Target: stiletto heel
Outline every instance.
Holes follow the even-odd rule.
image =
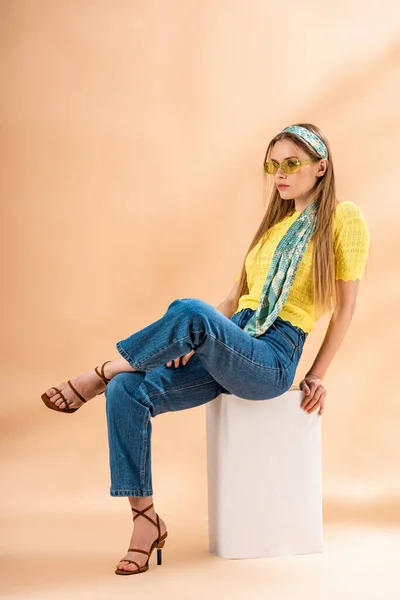
[[[139,549],[129,548],[127,552],[139,552],[148,555],[147,561],[144,565],[140,566],[134,561],[122,558],[120,562],[126,562],[135,564],[138,568],[134,571],[128,571],[116,569],[115,574],[122,575],[129,575],[141,573],[147,571],[149,568],[149,560],[154,549],[157,548],[157,566],[162,564],[162,549],[165,545],[165,541],[168,535],[167,531],[162,537],[161,535],[159,515],[156,512],[157,522],[152,519],[143,513],[153,507],[153,503],[146,508],[140,511],[132,507],[132,511],[139,513],[134,516],[133,521],[140,516],[145,517],[155,525],[158,529],[158,536],[151,545],[149,552]]]
[[[162,548],[164,547],[165,543],[165,538],[163,541],[159,542],[157,546],[156,545],[157,551],[157,565],[161,565],[162,563]]]

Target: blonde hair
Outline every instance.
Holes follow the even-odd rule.
[[[337,203],[334,170],[329,144],[325,136],[319,128],[309,123],[298,123],[297,125],[308,129],[322,139],[328,149],[328,167],[323,176],[318,178],[315,185],[310,193],[310,202],[316,201],[318,207],[316,216],[317,222],[313,237],[314,246],[312,275],[313,281],[314,304],[316,311],[323,313],[332,309],[336,309],[338,299],[335,281],[334,241],[333,226],[333,216]],[[274,185],[266,212],[256,233],[246,253],[245,259],[261,238],[265,235],[264,243],[268,237],[270,228],[295,210],[295,200],[282,201],[278,190]],[[320,161],[322,157],[298,136],[290,132],[284,132],[276,135],[270,142],[267,148],[264,161],[269,160],[274,144],[282,139],[287,139],[306,152],[309,157]],[[249,293],[244,259],[242,267],[238,290],[235,301],[235,306],[237,307],[240,297]]]

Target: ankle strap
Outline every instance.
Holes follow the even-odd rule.
[[[97,374],[104,382],[104,383],[109,384],[107,383],[111,380],[105,377],[104,368],[107,363],[112,362],[110,361],[105,361],[101,367],[101,372],[99,371],[97,365],[94,369]]]
[[[157,522],[144,513],[145,512],[151,508],[152,508],[154,503],[151,503],[149,506],[142,510],[139,510],[133,507],[131,507],[132,511],[135,511],[137,514],[133,517],[133,521],[139,517],[140,516],[142,516],[149,520],[152,524],[156,526],[158,530],[158,536],[160,539],[161,533],[159,521],[159,517],[157,513],[156,512]]]
[[[137,509],[133,507],[131,507],[132,511],[134,511],[138,513],[138,515],[134,516],[134,520],[135,519],[141,514],[145,512],[151,508],[152,508],[154,503],[151,503],[149,506],[144,509],[140,510]],[[147,515],[142,515],[145,516]]]

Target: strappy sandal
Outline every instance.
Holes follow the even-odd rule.
[[[42,394],[41,398],[46,406],[52,410],[65,413],[73,413],[81,407],[73,408],[69,408],[67,400],[64,396],[61,390],[55,387],[49,389],[53,389],[57,391],[66,404],[66,408],[61,409],[53,403],[50,400],[46,393]],[[101,371],[99,371],[97,365],[94,369],[97,375],[107,384],[110,380],[105,377],[104,370],[105,365],[112,361],[106,361],[101,367]],[[68,384],[77,396],[85,403],[88,401],[78,392],[72,384],[70,380],[68,380]],[[100,395],[104,393],[103,391],[96,395]]]
[[[157,522],[156,522],[147,515],[143,514],[146,511],[152,507],[153,503],[147,507],[141,511],[140,511],[132,507],[132,511],[139,513],[133,517],[133,521],[140,516],[142,516],[146,518],[158,528],[158,536],[152,544],[150,549],[148,552],[140,549],[129,548],[127,552],[139,552],[148,555],[146,563],[140,567],[137,562],[122,558],[120,562],[126,562],[135,564],[138,568],[134,571],[116,569],[115,574],[122,575],[131,575],[141,573],[147,571],[149,568],[149,560],[154,549],[157,548],[157,566],[162,564],[162,549],[165,544],[165,540],[168,535],[167,531],[162,537],[161,534],[159,517],[156,512]]]

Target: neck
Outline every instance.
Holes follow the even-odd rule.
[[[301,212],[307,208],[311,203],[311,199],[307,199],[297,198],[299,199],[294,199],[295,205],[295,211]]]

